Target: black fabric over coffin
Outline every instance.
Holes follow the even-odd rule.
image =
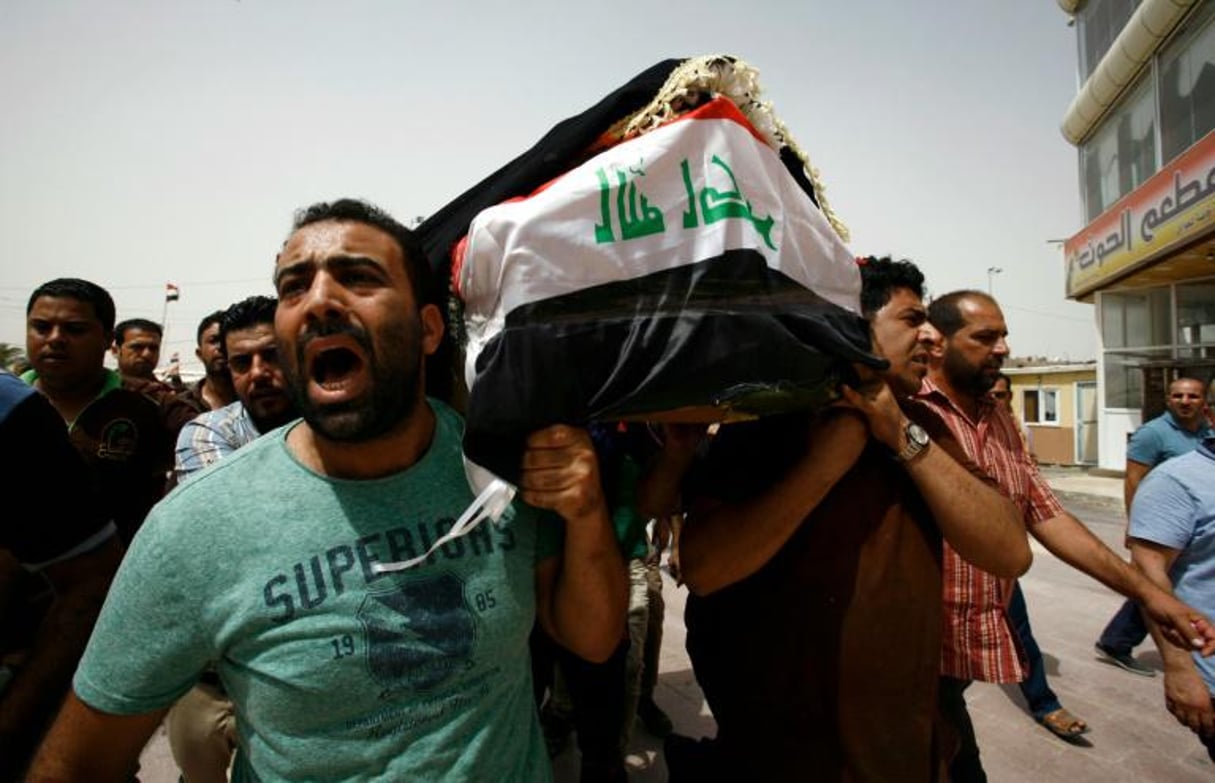
[[[450,274],[450,251],[466,233],[472,221],[481,211],[511,198],[528,195],[541,186],[578,165],[589,147],[614,123],[647,105],[677,66],[685,60],[681,58],[662,61],[648,68],[588,109],[557,124],[532,147],[435,212],[416,229],[432,268],[435,290],[429,293],[429,301],[443,302],[447,300]],[[427,394],[449,401],[453,400],[452,367],[454,356],[451,337],[453,330],[449,329],[437,352],[426,360]],[[798,183],[808,187],[803,173]]]
[[[469,225],[479,212],[511,198],[528,195],[540,186],[575,167],[590,146],[614,123],[647,105],[683,59],[668,59],[651,66],[588,109],[557,124],[530,149],[500,168],[431,215],[417,229],[433,269],[439,272],[440,279],[447,279],[451,249],[467,232]]]
[[[762,255],[755,250],[734,250],[712,259],[627,280],[600,285],[515,308],[507,315],[505,328],[488,342],[476,360],[477,381],[470,390],[464,446],[466,457],[509,481],[516,481],[526,435],[554,423],[580,424],[688,406],[729,404],[738,411],[769,413],[822,404],[832,398],[837,382],[850,376],[850,361],[880,368],[886,363],[870,354],[868,326],[862,318],[829,302],[782,273],[768,267]]]

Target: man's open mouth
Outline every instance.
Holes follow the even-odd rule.
[[[327,391],[338,391],[348,387],[363,365],[363,359],[354,351],[343,346],[320,351],[314,357],[311,363],[311,378],[318,385]]]

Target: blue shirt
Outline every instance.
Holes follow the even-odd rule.
[[[1177,597],[1208,616],[1215,616],[1215,450],[1215,438],[1210,438],[1191,452],[1167,461],[1149,473],[1140,486],[1133,500],[1130,518],[1130,536],[1181,551],[1169,572]],[[1195,662],[1209,689],[1215,694],[1215,661],[1194,655]]]
[[[259,437],[259,433],[243,404],[238,400],[222,408],[202,414],[185,424],[178,435],[174,470],[176,478],[179,482],[191,473],[198,471],[220,460]]]
[[[1174,457],[1190,452],[1204,440],[1215,435],[1208,424],[1204,420],[1196,431],[1190,432],[1178,422],[1172,412],[1166,410],[1163,414],[1144,424],[1132,435],[1127,448],[1127,459],[1152,467]]]

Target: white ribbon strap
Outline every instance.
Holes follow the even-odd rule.
[[[487,518],[496,523],[511,503],[516,493],[515,487],[499,478],[495,478],[489,484],[455,522],[449,531],[437,540],[424,554],[406,561],[371,564],[373,573],[382,573],[402,571],[413,567],[427,560],[434,552],[445,544],[472,531],[483,520]]]

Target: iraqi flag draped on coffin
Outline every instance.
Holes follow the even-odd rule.
[[[859,316],[860,275],[837,220],[824,207],[812,170],[768,105],[757,100],[756,71],[735,59],[717,56],[659,63],[586,112],[559,125],[529,151],[444,208],[419,228],[433,264],[450,267],[468,393],[464,450],[475,486],[486,483],[477,467],[514,482],[527,433],[548,425],[624,419],[704,421],[729,420],[827,403],[854,362],[882,366],[869,352],[868,325]]]

